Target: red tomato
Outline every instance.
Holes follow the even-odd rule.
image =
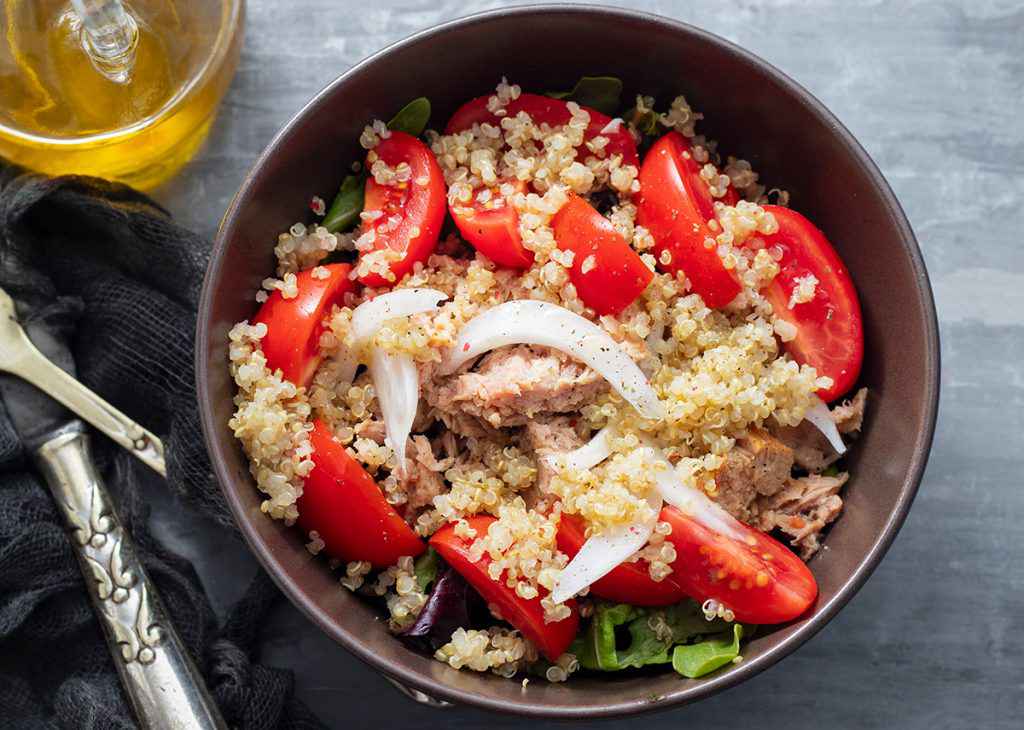
[[[675,604],[686,598],[687,594],[674,579],[672,574],[660,581],[654,581],[650,576],[646,560],[636,562],[624,562],[590,586],[590,593],[595,596],[616,602],[639,606],[663,606]],[[572,559],[586,541],[585,526],[577,516],[563,514],[560,519],[557,537],[558,548]]]
[[[660,138],[648,152],[639,173],[640,189],[637,222],[649,230],[656,243],[654,251],[659,261],[659,268],[668,272],[684,271],[694,291],[700,295],[708,307],[715,308],[724,307],[742,290],[732,271],[726,269],[717,253],[717,244],[706,246],[706,241],[715,239],[706,222],[714,215],[713,206],[708,213],[709,201],[713,201],[704,181],[692,173],[689,166],[697,163],[683,156],[689,153],[689,144],[680,133],[672,131]],[[660,263],[663,250],[672,257],[668,264]]]
[[[533,264],[534,254],[523,246],[520,234],[518,213],[508,200],[503,197],[496,186],[491,190],[492,200],[500,200],[500,205],[492,207],[478,201],[476,191],[472,202],[468,204],[448,204],[451,214],[463,238],[490,259],[500,266],[517,269],[527,269]],[[526,183],[517,180],[514,184],[518,192],[526,192]]]
[[[557,244],[560,249],[573,251],[575,255],[570,272],[570,278],[583,302],[601,315],[616,315],[632,303],[646,289],[654,274],[608,220],[577,195],[572,197],[553,218],[551,224]]]
[[[425,544],[387,501],[375,481],[333,436],[328,426],[316,419],[310,438],[314,451],[312,456],[315,466],[304,481],[303,492],[297,503],[299,513],[298,524],[305,533],[315,530],[325,544],[324,550],[332,557],[345,561],[366,560],[378,569],[394,565],[401,556],[417,556],[425,550]]]
[[[679,149],[687,154],[680,152],[678,157],[680,174],[685,180],[685,186],[688,192],[692,197],[705,221],[716,218],[714,206],[714,202],[721,202],[727,205],[733,206],[739,201],[739,197],[735,189],[731,184],[727,187],[725,195],[721,198],[715,198],[712,194],[707,182],[700,177],[700,172],[706,163],[700,163],[693,156],[693,148],[689,139],[679,133],[673,132],[677,137],[675,141]]]
[[[621,154],[623,165],[639,165],[639,159],[635,140],[625,123],[620,123],[613,131],[604,131],[613,119],[592,108],[581,107],[590,114],[590,121],[584,136],[587,141],[601,135],[609,140],[605,148],[606,157]],[[523,110],[529,115],[535,124],[546,124],[553,127],[567,124],[571,117],[567,102],[542,95],[525,93],[506,104],[507,116],[513,117]],[[488,95],[468,101],[454,113],[445,129],[445,134],[452,134],[469,128],[476,123],[499,124],[500,118],[487,109]],[[587,150],[584,157],[592,154]]]
[[[771,537],[738,521],[733,523],[743,536],[742,541],[714,532],[672,506],[665,506],[659,517],[672,525],[672,532],[667,538],[676,546],[677,558],[673,565],[675,579],[687,594],[696,600],[716,599],[734,612],[737,621],[756,624],[775,624],[792,620],[804,613],[817,597],[817,584],[809,569],[794,553]]]
[[[391,168],[396,168],[402,161],[411,167],[411,176],[408,182],[395,185],[378,185],[372,176],[367,178],[364,197],[364,212],[379,212],[383,215],[364,225],[364,231],[373,229],[376,234],[373,250],[388,249],[405,253],[404,257],[391,263],[390,269],[396,278],[392,283],[376,272],[360,278],[366,286],[381,287],[395,283],[412,270],[415,263],[425,261],[433,251],[438,241],[446,210],[445,185],[443,174],[431,150],[419,140],[405,133],[393,131],[388,138],[381,140],[368,156],[367,168],[371,167],[369,157],[375,154]]]
[[[555,661],[568,647],[578,632],[579,618],[575,600],[566,601],[571,610],[571,616],[558,622],[546,623],[540,597],[525,599],[521,597],[503,581],[495,581],[488,574],[487,567],[492,560],[485,554],[478,562],[471,562],[469,555],[471,541],[455,535],[454,524],[448,524],[436,532],[430,539],[430,543],[447,563],[463,576],[488,604],[496,606],[502,617],[528,639],[551,661]],[[470,526],[482,537],[496,518],[488,516],[475,516],[467,519]]]
[[[767,204],[764,209],[774,215],[779,225],[779,232],[764,237],[767,246],[781,249],[780,272],[764,292],[777,316],[796,326],[796,338],[782,345],[798,363],[814,366],[818,374],[831,377],[833,386],[818,393],[824,401],[834,400],[849,390],[859,376],[864,352],[862,319],[858,296],[852,280],[842,261],[823,233],[801,214],[790,209]],[[791,310],[789,304],[797,279],[812,274],[818,281],[813,299],[804,303],[796,303]]]
[[[323,330],[322,321],[334,304],[342,304],[343,295],[357,286],[349,277],[351,267],[347,264],[333,264],[325,267],[330,274],[326,279],[313,278],[311,269],[297,273],[298,296],[285,300],[279,290],[272,292],[255,316],[252,323],[266,323],[268,332],[261,341],[261,347],[270,371],[281,369],[283,378],[299,386],[308,386],[320,362],[319,340]]]

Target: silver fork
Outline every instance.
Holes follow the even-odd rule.
[[[142,427],[49,360],[34,346],[17,320],[13,299],[0,288],[0,370],[17,375],[69,409],[132,453],[162,476],[166,476],[163,444],[158,437]]]
[[[135,551],[133,540],[123,527],[90,454],[88,436],[81,422],[51,413],[11,413],[16,429],[32,435],[26,444],[44,476],[69,529],[71,541],[128,698],[142,727],[157,730],[226,730],[226,726],[199,673],[189,657]],[[161,441],[51,362],[34,346],[18,322],[12,298],[0,288],[0,369],[22,378],[101,430],[159,473],[166,473]]]

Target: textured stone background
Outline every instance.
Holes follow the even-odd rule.
[[[656,1],[623,3],[700,25],[756,52],[810,89],[848,126],[880,166],[907,211],[924,251],[938,302],[943,348],[943,403],[931,462],[913,511],[889,555],[864,589],[830,625],[794,655],[748,683],[698,705],[636,721],[653,727],[775,728],[1020,728],[1024,711],[1024,505],[1022,441],[1024,425],[1024,258],[1019,249],[1024,217],[1024,4],[1018,1],[940,2],[769,1],[689,2]],[[249,24],[239,72],[208,145],[193,164],[156,195],[185,223],[210,235],[249,166],[274,133],[313,93],[362,57],[403,36],[445,19],[501,5],[493,2],[249,0]],[[413,704],[320,633],[288,604],[282,604],[268,630],[267,661],[295,669],[300,693],[332,727],[514,727],[524,722],[467,709],[436,712]],[[155,493],[157,527],[194,560],[220,607],[234,599],[255,568],[243,546],[183,512],[166,495]]]

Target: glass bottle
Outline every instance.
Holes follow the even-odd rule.
[[[3,0],[2,31],[0,38],[0,156],[25,167],[50,174],[90,174],[121,181],[145,190],[168,179],[195,154],[207,134],[237,64],[242,38],[244,0],[7,0]]]

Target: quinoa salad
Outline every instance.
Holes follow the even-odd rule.
[[[611,77],[584,77],[571,91],[529,93],[502,78],[494,93],[470,100],[434,128],[429,99],[414,99],[388,122],[372,120],[358,140],[365,158],[346,170],[332,202],[313,196],[307,217],[276,238],[277,268],[255,295],[258,311],[230,331],[230,369],[238,389],[230,426],[247,454],[266,516],[294,527],[341,585],[379,606],[389,630],[410,647],[458,669],[497,674],[523,682],[665,665],[692,679],[741,660],[744,639],[810,611],[819,590],[805,562],[822,549],[823,532],[843,510],[843,453],[861,429],[868,392],[855,389],[863,355],[863,330],[856,290],[835,249],[783,190],[768,188],[747,161],[726,155],[696,127],[702,118],[684,99],[622,98],[622,83]]]

